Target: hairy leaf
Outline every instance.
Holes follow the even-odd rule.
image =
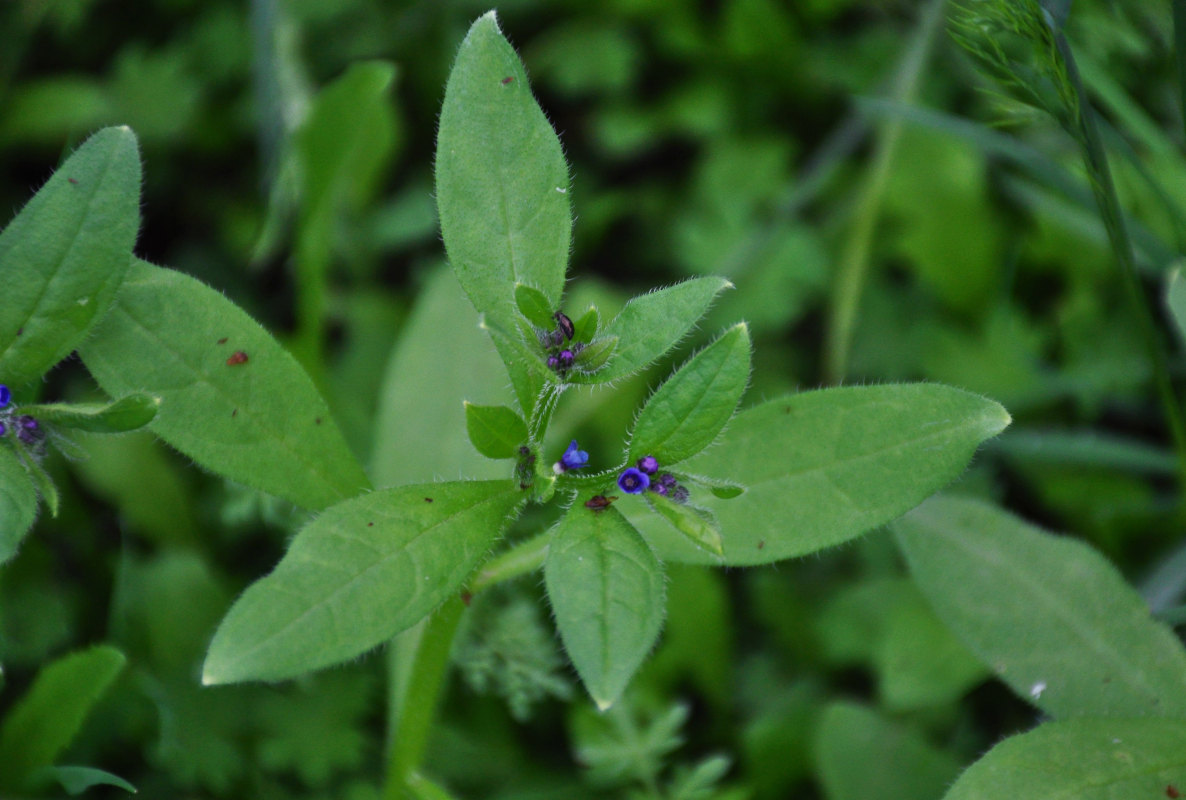
[[[518,449],[528,438],[526,423],[515,411],[504,406],[482,406],[465,402],[466,425],[470,440],[479,453],[489,458],[496,459],[515,458],[518,454]]]
[[[64,403],[24,406],[22,412],[43,421],[67,428],[98,433],[118,433],[132,431],[149,424],[155,416],[160,404],[160,398],[138,393],[128,395],[108,403],[68,404]]]
[[[547,330],[555,327],[554,308],[546,296],[541,292],[533,287],[522,284],[516,284],[514,288],[514,298],[520,313],[534,326]]]
[[[37,491],[13,449],[0,442],[0,565],[14,556],[20,543],[35,521],[37,512]]]

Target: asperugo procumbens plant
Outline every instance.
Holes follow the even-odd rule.
[[[1009,424],[1006,410],[988,399],[939,385],[885,385],[812,391],[755,403],[738,413],[750,373],[750,339],[744,322],[719,333],[656,388],[636,417],[620,458],[586,451],[574,440],[562,452],[546,453],[542,445],[556,406],[569,389],[608,384],[647,368],[688,335],[729,281],[704,276],[637,296],[609,321],[591,309],[566,308],[563,296],[571,238],[570,178],[558,139],[531,95],[524,69],[490,12],[476,21],[463,42],[447,86],[439,131],[435,187],[447,255],[507,370],[515,407],[467,405],[456,413],[479,453],[506,462],[505,478],[400,485],[373,490],[310,379],[270,335],[221,294],[178,272],[133,259],[139,167],[133,135],[126,129],[102,130],[69,159],[0,238],[5,297],[0,319],[0,373],[7,387],[1,460],[5,554],[32,522],[38,490],[52,507],[53,491],[37,466],[42,449],[70,426],[121,430],[148,423],[156,435],[209,470],[292,501],[317,515],[297,534],[277,568],[248,588],[220,622],[201,673],[204,684],[281,680],[353,659],[423,621],[416,636],[400,638],[408,656],[395,684],[388,795],[431,785],[418,772],[452,638],[469,594],[541,568],[560,638],[589,695],[601,710],[615,702],[658,637],[665,617],[663,561],[732,566],[770,563],[844,542],[899,516],[959,475],[979,444]],[[73,349],[115,403],[95,407],[22,406],[26,386]],[[554,527],[499,551],[501,535],[528,503],[559,503],[564,510]],[[50,763],[43,755],[10,784]]]

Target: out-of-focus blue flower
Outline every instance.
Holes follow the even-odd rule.
[[[586,466],[589,459],[589,455],[587,451],[580,450],[577,441],[573,439],[558,463],[554,465],[554,471],[558,474],[565,471],[579,469]]]

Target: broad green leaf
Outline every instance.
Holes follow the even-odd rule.
[[[35,521],[37,512],[37,491],[13,449],[0,442],[0,565],[14,556],[21,541]]]
[[[1180,341],[1186,344],[1186,280],[1183,279],[1180,266],[1172,272],[1168,280],[1166,295],[1166,303],[1171,313]]]
[[[688,505],[677,503],[667,497],[648,491],[644,496],[654,510],[695,545],[717,556],[723,556],[720,529],[714,516],[707,510],[694,508]]]
[[[126,127],[104,129],[92,136],[65,162],[0,235],[0,286],[4,286],[4,299],[0,306],[0,376],[12,386],[41,376],[76,348],[109,308],[127,272],[139,224],[140,159],[135,135]]]
[[[871,710],[852,703],[838,702],[826,707],[815,733],[815,755],[818,775],[827,800],[937,800],[959,771],[960,764],[953,756],[934,747],[918,732],[899,723],[890,722]]]
[[[524,417],[531,418],[535,412],[535,406],[547,382],[544,358],[542,352],[530,346],[512,329],[506,329],[489,317],[482,315],[479,325],[490,337],[498,354],[504,362],[513,389]]]
[[[999,404],[974,394],[935,384],[892,385],[835,388],[800,393],[760,404],[737,415],[713,447],[680,466],[692,474],[733,482],[747,487],[743,495],[723,500],[698,487],[692,489],[691,502],[713,511],[721,527],[726,565],[760,564],[809,553],[849,540],[896,518],[956,478],[965,469],[979,443],[999,433],[1011,419]],[[632,513],[631,518],[664,559],[718,564],[657,525],[649,524]]]
[[[678,463],[700,452],[713,442],[733,414],[748,382],[750,367],[750,341],[746,324],[740,323],[691,358],[652,395],[638,417],[631,436],[628,461],[633,462],[646,455],[653,455],[663,467]]]
[[[1090,716],[1186,716],[1186,652],[1170,629],[1152,619],[1143,600],[1103,557],[1082,542],[1051,535],[987,504],[969,499],[937,496],[894,524],[913,576],[941,619],[1015,692],[1055,718]]]
[[[436,157],[436,191],[441,227],[448,256],[474,306],[505,330],[510,330],[514,312],[514,287],[518,282],[538,288],[553,309],[558,308],[570,250],[572,221],[568,171],[557,136],[532,96],[521,62],[500,31],[493,10],[474,22],[461,46],[447,84],[440,120]]]
[[[497,459],[515,458],[518,454],[518,449],[528,438],[526,423],[515,411],[504,406],[483,406],[465,402],[466,427],[471,441],[477,451],[488,458]]]
[[[1179,720],[1145,719],[1079,719],[1062,722],[1048,722],[1029,732],[1006,739],[966,770],[945,795],[943,800],[996,800],[1003,797],[1013,800],[1127,800],[1131,798],[1174,798],[1186,793],[1186,722]]]
[[[155,416],[160,405],[160,398],[140,393],[129,395],[108,403],[69,404],[61,403],[28,406],[22,407],[22,412],[38,419],[61,427],[97,433],[120,433],[135,430],[149,424]]]
[[[601,335],[618,337],[619,342],[610,361],[605,368],[593,375],[574,379],[574,382],[591,383],[608,382],[631,374],[647,366],[662,356],[690,331],[706,312],[717,295],[726,288],[732,288],[730,281],[717,277],[703,277],[688,280],[667,288],[647,293],[631,299],[613,320],[605,325]]]
[[[123,654],[110,646],[99,646],[67,655],[42,668],[30,689],[7,714],[0,729],[0,787],[17,790],[35,772],[51,765],[60,752],[66,748],[79,730],[94,704],[103,694],[121,671],[126,660]]]
[[[370,461],[371,475],[379,487],[426,481],[439,477],[493,478],[507,475],[506,465],[490,461],[476,453],[466,434],[463,400],[489,405],[504,405],[512,401],[498,356],[488,337],[478,328],[478,317],[451,271],[442,267],[434,272],[418,295],[411,314],[391,352],[381,386]]]
[[[288,499],[302,508],[321,509],[368,487],[366,476],[345,443],[325,403],[294,359],[255,321],[223,295],[186,275],[136,260],[112,310],[80,350],[83,361],[107,393],[116,396],[142,391],[161,397],[161,407],[150,427],[153,432],[201,465],[226,477]]]
[[[597,706],[603,711],[616,701],[658,637],[665,612],[663,569],[641,536],[614,507],[596,510],[585,507],[582,496],[555,527],[545,563],[545,583],[562,640],[573,664]]]
[[[43,770],[38,776],[55,780],[70,796],[76,796],[96,786],[104,785],[117,787],[134,794],[138,791],[132,784],[120,777],[109,772],[95,768],[80,766],[55,766]]]
[[[549,330],[553,329],[556,325],[553,315],[554,309],[547,297],[541,292],[533,287],[522,284],[516,284],[514,288],[514,298],[520,312],[530,323],[538,328]]]
[[[501,532],[522,496],[508,480],[417,484],[373,492],[333,506],[299,532],[274,572],[249,587],[226,615],[212,641],[203,669],[203,684],[285,679],[356,657],[419,621],[458,588]]]

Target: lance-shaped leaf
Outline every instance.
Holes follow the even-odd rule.
[[[138,393],[129,395],[108,403],[68,404],[64,403],[24,406],[22,412],[42,421],[52,423],[61,427],[97,433],[120,433],[138,429],[150,423],[155,416],[160,405],[160,398]]]
[[[555,321],[553,315],[555,310],[546,296],[541,292],[533,287],[522,284],[516,284],[514,288],[514,295],[516,304],[521,314],[533,325],[546,331],[555,327]]]
[[[10,559],[16,552],[21,541],[35,521],[37,510],[37,491],[13,449],[0,442],[0,565]]]
[[[659,635],[665,611],[664,580],[661,565],[640,535],[614,507],[592,509],[577,501],[554,529],[545,564],[545,577],[547,592],[565,648],[584,685],[600,709],[608,708],[620,695]]]
[[[1166,295],[1166,304],[1170,311],[1176,327],[1179,338],[1182,342],[1186,342],[1186,282],[1183,278],[1180,267],[1172,272],[1167,282]]]
[[[76,796],[96,786],[113,786],[133,794],[137,792],[136,788],[127,781],[118,776],[100,769],[80,766],[54,766],[41,771],[35,778],[43,777],[55,781],[71,796]]]
[[[301,507],[317,510],[354,495],[369,485],[367,479],[336,426],[323,399],[295,360],[254,320],[224,296],[187,275],[136,260],[112,310],[80,350],[84,363],[107,393],[116,396],[142,391],[161,397],[160,409],[150,427],[156,434],[206,468],[237,481],[286,498]]]
[[[1034,730],[1002,741],[969,768],[955,782],[943,800],[980,800],[984,798],[1011,798],[1015,800],[1114,800],[1118,798],[1174,798],[1186,794],[1186,722],[1179,719],[1081,719],[1043,724]]]
[[[515,284],[522,283],[540,290],[551,308],[558,308],[570,249],[572,224],[568,171],[557,136],[532,96],[521,62],[500,31],[493,10],[476,20],[462,43],[447,84],[440,120],[436,159],[436,194],[442,231],[448,257],[476,308],[505,330],[512,330]]]
[[[677,503],[665,496],[652,492],[647,492],[644,496],[654,510],[694,544],[717,556],[724,555],[719,526],[714,516],[706,509],[699,509],[683,504]]]
[[[743,485],[746,492],[731,499],[717,498],[711,491],[693,488],[690,502],[710,508],[721,526],[725,565],[765,563],[814,552],[850,539],[893,520],[957,477],[966,467],[979,443],[999,433],[1011,420],[1000,404],[967,392],[931,383],[837,388],[802,393],[762,403],[737,415],[713,447],[681,465],[681,471]],[[630,513],[631,518],[664,559],[719,564],[667,528]]]
[[[203,682],[208,685],[253,680],[280,680],[354,658],[419,621],[458,588],[495,541],[523,496],[509,481],[471,481],[409,485],[370,493],[333,506],[299,532],[274,572],[249,587],[223,619],[212,641],[203,669]]]
[[[0,374],[8,384],[19,384],[38,377],[76,348],[108,309],[128,269],[139,224],[140,162],[136,139],[130,128],[106,128],[90,138],[67,160],[0,235],[0,285],[5,293],[0,308]]]
[[[937,496],[894,524],[914,578],[940,617],[960,639],[1022,697],[1054,717],[1094,716],[1099,717],[1186,716],[1186,651],[1170,629],[1152,619],[1143,600],[1102,556],[1082,542],[1051,535],[987,504],[969,499]]]
[[[643,456],[652,455],[665,467],[682,461],[700,452],[713,442],[733,414],[748,382],[750,367],[750,341],[746,325],[741,322],[689,360],[652,395],[638,417],[631,436],[628,460],[632,462]]]
[[[703,277],[688,280],[667,288],[647,293],[631,299],[615,318],[605,325],[602,336],[617,337],[619,341],[608,364],[594,375],[572,377],[573,382],[588,383],[601,383],[625,377],[647,366],[662,356],[690,331],[703,316],[719,293],[733,284],[720,277]]]
[[[529,438],[526,425],[522,418],[511,409],[504,406],[483,406],[464,402],[467,430],[472,444],[482,455],[494,459],[514,458],[518,455],[518,448]]]
[[[0,789],[17,790],[37,771],[49,766],[62,750],[66,748],[79,730],[94,704],[102,695],[122,670],[126,660],[122,653],[110,646],[99,646],[88,650],[67,655],[43,668],[28,691],[7,715],[0,730]]]

